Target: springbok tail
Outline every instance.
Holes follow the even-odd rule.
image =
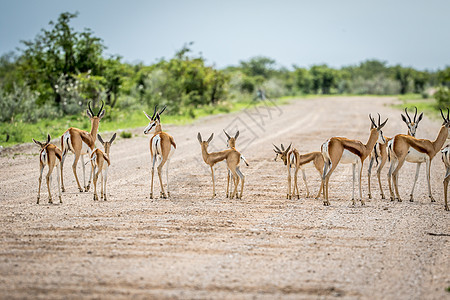
[[[322,176],[323,180],[326,177],[332,166],[332,164],[331,160],[329,156],[328,150],[329,140],[326,141],[326,142],[322,144],[321,149],[322,154],[324,159],[324,170]]]
[[[248,165],[249,167],[249,164],[243,155],[240,156],[241,160],[243,160],[247,167]]]

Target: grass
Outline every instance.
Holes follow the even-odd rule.
[[[53,139],[60,137],[69,127],[74,127],[86,130],[90,130],[90,119],[84,114],[73,116],[68,116],[58,119],[43,119],[35,123],[27,123],[19,121],[11,123],[0,123],[0,145],[4,147],[12,146],[18,144],[32,142],[32,138],[42,141],[46,139],[47,134],[50,134]],[[250,100],[245,101],[224,102],[213,106],[205,106],[197,108],[188,109],[181,114],[173,115],[163,115],[163,124],[185,125],[193,122],[197,119],[206,116],[239,111],[250,106],[263,105],[263,104]],[[110,112],[106,112],[106,116],[102,120],[100,125],[99,132],[107,132],[116,131],[122,129],[130,129],[147,126],[148,120],[141,109],[135,109],[124,111],[114,110]],[[264,105],[282,105],[297,97],[284,97],[273,103],[267,100]],[[10,137],[9,142],[4,142],[8,133]],[[130,133],[126,133],[120,137],[127,138]],[[147,112],[152,112],[152,109],[147,109]]]
[[[32,138],[42,141],[46,139],[47,134],[51,135],[53,139],[59,137],[70,127],[74,127],[86,130],[90,130],[90,122],[84,113],[76,116],[67,116],[63,118],[53,120],[47,119],[43,119],[35,123],[26,123],[19,121],[11,123],[0,123],[0,146],[7,147],[22,143],[27,143],[32,142]],[[327,97],[354,96],[363,97],[381,96],[375,95],[303,95],[301,96],[289,96],[278,98],[275,102],[267,101],[263,103],[259,103],[251,100],[231,101],[223,102],[213,106],[210,105],[197,108],[187,109],[181,114],[173,115],[164,115],[163,120],[164,124],[184,125],[189,124],[200,118],[211,115],[236,112],[252,106],[265,105],[281,105],[286,104],[295,99],[313,99]],[[107,132],[137,128],[147,126],[148,120],[140,109],[123,111],[115,110],[106,113],[106,115],[101,122],[99,132]],[[402,104],[395,104],[394,107],[403,110],[405,106],[417,106],[419,111],[424,111],[438,118],[439,112],[436,105],[436,101],[432,98],[428,99],[423,99],[421,95],[413,94],[396,96]],[[130,132],[119,135],[123,138],[129,138],[131,134]],[[10,136],[10,140],[5,142],[7,132]],[[152,109],[147,110],[151,113]]]

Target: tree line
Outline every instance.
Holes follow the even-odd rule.
[[[33,40],[23,42],[18,51],[0,55],[0,122],[13,122],[19,119],[25,122],[33,122],[43,118],[80,114],[86,107],[88,101],[98,102],[104,100],[108,109],[130,109],[146,106],[151,107],[156,104],[167,105],[169,114],[182,114],[191,108],[228,101],[254,100],[257,90],[264,90],[266,95],[272,98],[310,94],[367,94],[386,95],[416,93],[428,96],[427,88],[436,88],[435,96],[440,105],[450,106],[450,67],[435,71],[421,71],[399,65],[389,66],[386,61],[368,60],[356,65],[334,68],[324,64],[303,68],[295,65],[290,68],[278,67],[276,61],[267,57],[254,57],[235,66],[220,69],[208,64],[202,56],[194,54],[191,49],[192,43],[184,45],[171,59],[162,59],[151,65],[125,63],[120,56],[106,56],[104,42],[89,29],[77,31],[69,24],[79,14],[65,12],[54,22],[49,22],[49,29],[42,29]]]

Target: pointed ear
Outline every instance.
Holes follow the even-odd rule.
[[[105,110],[103,110],[99,113],[98,118],[100,118],[100,119],[104,117],[105,113]]]
[[[402,119],[407,125],[408,123],[405,116],[402,114],[401,115]]]
[[[209,138],[208,138],[207,142],[210,143],[213,138],[214,134],[213,132]]]
[[[235,137],[235,141],[238,137],[239,135],[239,129],[236,133]]]
[[[49,135],[48,133],[47,140],[46,144],[49,144],[51,139],[50,133]]]
[[[223,129],[223,131],[225,134],[228,140],[231,138],[227,132]]]
[[[423,116],[423,111],[419,116],[417,121],[416,124],[417,124],[422,120]]]
[[[100,134],[97,134],[97,137],[99,141],[100,141],[103,146],[104,142]]]
[[[150,121],[153,121],[151,116],[149,116],[144,110],[143,112]]]
[[[86,112],[89,118],[93,118],[93,116],[89,109],[87,109]]]
[[[197,138],[200,144],[202,143],[202,138],[200,132],[198,132]]]
[[[33,142],[41,147],[42,147],[42,142],[41,144],[38,140],[37,142],[33,137],[32,141],[33,139]]]
[[[114,141],[116,137],[116,133],[115,132],[109,142],[110,144]]]
[[[292,145],[292,143],[290,143],[290,144],[286,150],[285,149],[286,154],[290,149]]]

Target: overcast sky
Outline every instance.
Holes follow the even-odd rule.
[[[358,63],[367,59],[377,59],[387,61],[389,65],[399,64],[416,68],[434,70],[450,65],[450,1],[438,0],[415,1],[409,0],[389,0],[366,1],[362,0],[260,1],[211,0],[185,1],[166,0],[162,1],[129,0],[124,1],[109,0],[0,0],[0,55],[20,47],[20,40],[32,40],[41,28],[49,28],[48,21],[57,19],[61,12],[80,12],[71,25],[77,30],[91,28],[96,36],[102,38],[109,54],[119,54],[128,62],[143,62],[148,65],[163,57],[169,58],[186,43],[193,41],[193,52],[202,54],[209,64],[214,64],[219,68],[237,64],[242,60],[261,55],[275,59],[279,66],[290,67],[294,64],[304,67],[324,63],[334,67]]]

